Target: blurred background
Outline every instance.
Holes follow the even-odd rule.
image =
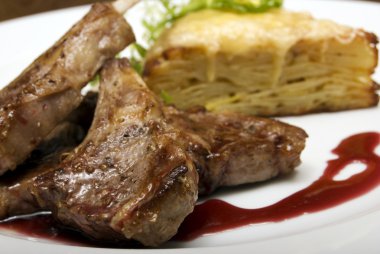
[[[41,12],[63,8],[92,3],[97,1],[95,0],[0,0],[0,21],[32,14]],[[103,0],[99,0],[98,2]]]
[[[45,11],[63,8],[69,7],[91,3],[96,1],[94,0],[0,0],[0,21],[1,21],[18,17],[32,14]],[[368,0],[371,1],[375,1],[380,2],[380,0]],[[350,1],[352,0],[345,0]],[[104,0],[102,1],[108,1]]]

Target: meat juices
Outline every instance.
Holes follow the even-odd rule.
[[[95,75],[107,59],[113,58],[119,52],[135,40],[131,27],[119,13],[108,2],[94,5],[89,13],[75,25],[52,47],[31,64],[22,74],[6,87],[0,91],[0,175],[9,170],[13,170],[27,158],[35,147],[61,122],[80,104],[82,98],[80,91]]]

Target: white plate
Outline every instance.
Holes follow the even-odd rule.
[[[306,215],[279,223],[269,223],[250,226],[202,237],[194,241],[175,246],[165,246],[165,249],[131,250],[101,249],[68,246],[20,236],[16,236],[4,231],[0,232],[1,253],[9,254],[79,253],[83,254],[110,253],[195,253],[199,254],[212,252],[217,253],[340,253],[380,253],[380,246],[378,242],[380,238],[380,187],[365,195],[334,208],[320,212]],[[269,205],[307,186],[318,178],[326,167],[326,162],[334,157],[330,151],[337,146],[340,141],[353,134],[370,131],[380,131],[380,107],[376,108],[328,114],[317,114],[299,117],[282,118],[282,120],[304,128],[310,136],[305,150],[302,156],[303,163],[291,177],[257,185],[218,192],[213,197],[222,199],[241,207],[255,208]],[[87,11],[88,7],[79,7],[27,17],[0,23],[0,84],[5,85],[17,75],[37,56],[45,50]],[[357,27],[361,27],[380,35],[380,4],[370,2],[313,0],[286,0],[286,7],[293,10],[307,10],[319,18],[329,18],[341,23]],[[127,16],[134,27],[137,34],[141,36],[139,8]],[[379,80],[379,68],[374,78]],[[380,153],[379,147],[376,153]]]

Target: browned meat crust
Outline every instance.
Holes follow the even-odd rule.
[[[64,155],[76,147],[84,138],[89,128],[93,118],[97,99],[97,93],[90,92],[86,94],[80,106],[71,113],[64,123],[59,124],[40,144],[31,154],[31,156],[21,165],[17,167],[21,168],[15,172],[9,172],[1,177],[0,182],[0,220],[12,216],[33,213],[41,210],[41,208],[32,195],[30,190],[38,176],[56,168],[64,157]]]
[[[304,148],[307,135],[302,129],[274,120],[232,113],[226,114],[216,114],[207,112],[202,108],[194,108],[186,112],[177,110],[173,107],[167,107],[166,113],[172,124],[189,134],[189,149],[197,166],[200,179],[199,184],[199,194],[208,194],[221,186],[231,186],[268,180],[274,177],[292,172],[301,162],[300,155]]]
[[[13,169],[27,158],[30,153],[57,124],[66,118],[69,113],[78,106],[81,100],[80,89],[90,81],[106,60],[112,58],[134,40],[134,36],[130,26],[120,14],[109,4],[103,3],[94,5],[89,13],[66,34],[51,48],[43,54],[33,63],[17,78],[0,92],[0,175],[8,170]]]
[[[79,229],[94,239],[113,240],[135,239],[149,246],[156,246],[170,239],[176,232],[181,222],[193,209],[197,196],[198,176],[193,163],[185,150],[185,139],[181,131],[166,123],[162,110],[162,106],[125,59],[109,62],[102,71],[99,100],[92,126],[84,142],[71,153],[57,169],[39,177],[32,188],[32,192],[41,206],[52,211],[55,217],[64,224]]]
[[[83,140],[85,133],[85,129],[81,126],[74,123],[66,122],[56,127],[32,154],[28,160],[20,166],[22,169],[15,173],[10,173],[3,175],[0,181],[0,220],[7,217],[12,216],[32,213],[41,210],[41,208],[33,196],[30,190],[38,176],[56,168],[59,164],[64,154],[70,151]]]
[[[67,156],[59,166],[41,173],[36,172],[31,178],[23,179],[19,188],[26,191],[17,193],[12,197],[19,200],[18,206],[20,210],[12,209],[14,214],[35,209],[44,209],[52,211],[54,216],[65,225],[78,229],[93,238],[105,241],[124,241],[128,239],[135,239],[149,246],[156,246],[170,239],[176,232],[183,219],[193,210],[198,191],[202,194],[208,194],[218,187],[266,180],[281,174],[290,173],[300,162],[300,154],[304,147],[306,133],[301,129],[273,120],[233,114],[212,114],[200,109],[184,112],[172,107],[164,107],[131,68],[125,59],[108,62],[103,69],[99,100],[91,129],[83,143]],[[0,193],[0,211],[8,194],[4,191]]]

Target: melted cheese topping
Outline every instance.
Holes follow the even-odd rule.
[[[188,108],[195,105],[204,105],[209,111],[222,112],[238,112],[266,116],[296,114],[320,111],[332,111],[366,107],[377,104],[377,99],[370,76],[377,63],[377,52],[375,44],[365,31],[343,26],[327,20],[316,20],[306,13],[291,12],[284,10],[275,10],[260,14],[241,14],[211,10],[204,10],[189,15],[179,20],[169,29],[164,32],[148,53],[147,60],[152,62],[147,79],[149,87],[158,94],[162,91],[166,91],[172,96],[174,104],[180,108]]]
[[[218,52],[222,52],[240,54],[247,52],[252,48],[263,47],[271,47],[281,52],[286,50],[297,41],[301,39],[313,39],[317,40],[322,39],[335,38],[343,43],[349,43],[356,35],[358,31],[348,27],[337,24],[327,20],[315,20],[309,14],[305,13],[292,12],[284,10],[274,10],[260,14],[241,14],[211,10],[203,10],[203,11],[192,13],[177,21],[172,28],[164,32],[150,52],[150,55],[157,55],[169,48],[184,47],[188,47],[205,48],[211,54]]]

